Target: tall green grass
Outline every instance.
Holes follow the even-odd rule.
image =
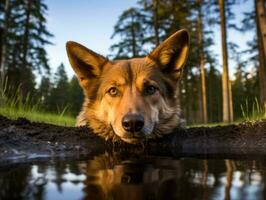
[[[264,107],[260,106],[260,105],[257,99],[256,97],[255,100],[252,104],[253,105],[249,105],[247,99],[243,105],[241,105],[241,109],[242,115],[244,121],[257,121],[266,118],[266,105],[262,106]]]
[[[20,85],[15,90],[10,88],[8,85],[8,78],[0,81],[0,115],[2,115],[12,119],[16,119],[20,117],[25,117],[31,121],[48,123],[57,125],[70,126],[75,126],[75,118],[71,116],[66,114],[67,107],[64,108],[60,113],[56,114],[46,112],[42,110],[41,105],[41,101],[33,100],[32,95],[29,93],[23,101],[23,99],[20,90]]]

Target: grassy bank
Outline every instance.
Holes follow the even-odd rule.
[[[11,119],[16,119],[22,117],[26,118],[31,121],[36,122],[41,122],[65,126],[74,126],[75,124],[75,118],[71,116],[66,114],[66,109],[65,109],[61,111],[57,113],[59,114],[51,113],[50,113],[43,111],[42,106],[38,101],[32,99],[30,94],[27,95],[26,99],[23,99],[21,95],[20,88],[18,87],[15,92],[8,87],[7,84],[7,80],[4,81],[4,82],[0,80],[0,115],[1,115],[5,116]]]
[[[36,122],[42,122],[47,123],[64,126],[74,126],[75,124],[75,118],[71,116],[64,115],[60,115],[49,113],[44,112],[35,110],[25,110],[17,108],[14,108],[6,106],[4,107],[0,107],[0,115],[6,116],[7,117],[11,119],[16,119],[20,117],[22,117],[26,118],[31,121]]]

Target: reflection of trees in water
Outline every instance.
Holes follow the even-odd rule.
[[[257,167],[256,162],[224,160],[214,160],[184,159],[176,160],[169,158],[142,156],[136,157],[131,160],[131,156],[121,156],[118,154],[106,154],[97,157],[93,160],[82,166],[83,171],[88,176],[84,183],[85,184],[84,191],[87,199],[95,199],[116,198],[121,199],[125,198],[129,200],[132,199],[167,199],[195,199],[213,199],[224,196],[224,199],[231,199],[231,192],[233,188],[236,193],[238,198],[243,199],[249,187],[252,187],[251,182],[247,178],[251,169]],[[258,195],[259,191],[255,191],[251,194]],[[235,172],[237,172],[237,176],[234,177]],[[250,176],[254,179],[254,174]],[[241,184],[238,186],[233,184]]]
[[[208,172],[209,174],[208,160],[203,160],[203,174],[202,179],[203,189],[204,187],[203,192],[203,199],[206,199],[208,195],[208,189],[207,191],[208,184],[207,186],[208,180]]]
[[[227,199],[232,199],[232,193],[237,194],[237,199],[248,199],[250,198],[258,200],[259,199],[265,199],[265,178],[264,174],[266,169],[265,164],[260,160],[259,162],[250,160],[243,160],[239,161],[225,160],[226,172],[225,176],[226,180],[224,192],[224,199],[229,200]],[[234,190],[234,192],[231,191]]]
[[[64,177],[64,174],[65,176],[67,166],[66,163],[62,162],[58,162],[57,164],[56,162],[53,169],[55,174],[54,174],[55,176],[53,181],[56,185],[57,186],[57,190],[60,192],[62,192],[62,184],[67,181]]]
[[[76,180],[74,175],[70,181],[64,176],[71,173],[77,176],[82,175],[77,162],[56,162],[52,164],[46,163],[41,163],[38,165],[27,165],[27,164],[15,166],[8,166],[5,168],[1,168],[0,175],[0,199],[22,199],[20,198],[29,199],[44,199],[47,192],[47,188],[46,187],[48,182],[53,182],[57,187],[58,192],[63,192],[63,183],[70,182],[75,185],[82,183],[83,180],[77,179]]]
[[[233,174],[234,170],[233,165],[233,161],[229,160],[225,160],[226,172],[226,179],[224,197],[225,200],[229,200],[231,199],[230,196],[230,191],[232,186]]]
[[[0,199],[14,199],[22,197],[29,199],[44,199],[49,191],[47,191],[47,183],[52,183],[56,184],[58,192],[64,192],[64,183],[70,182],[75,185],[83,183],[84,199],[125,199],[129,200],[134,199],[213,199],[224,195],[224,199],[230,199],[233,189],[236,194],[238,199],[245,199],[250,186],[255,183],[262,185],[265,181],[264,173],[266,169],[265,161],[260,162],[250,161],[217,160],[183,159],[175,159],[164,157],[155,157],[116,153],[110,154],[106,153],[86,162],[59,162],[36,165],[33,167],[30,165],[23,165],[15,167],[7,167],[9,170],[1,170],[0,175]],[[252,194],[262,198],[262,194],[263,187],[261,190],[255,191]],[[86,175],[85,181],[83,176],[78,176],[82,174]]]
[[[28,177],[31,169],[30,166],[20,165],[16,166],[9,166],[4,169],[1,169],[0,174],[0,199],[21,199],[24,195],[25,190],[28,184]]]

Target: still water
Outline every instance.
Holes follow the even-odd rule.
[[[176,158],[148,156],[112,154],[104,153],[106,154],[95,156],[94,158],[77,161],[54,161],[25,164],[19,164],[0,167],[0,199],[42,199],[63,200],[88,199],[92,200],[109,199],[116,199],[137,200],[146,199],[150,200],[155,199],[190,199],[241,199],[239,200],[252,199],[256,200],[266,198],[265,178],[266,168],[266,160],[239,159],[235,160],[187,158]]]

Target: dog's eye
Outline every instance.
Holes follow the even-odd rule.
[[[149,95],[153,95],[157,90],[158,89],[154,86],[150,85],[151,86],[147,86],[145,89],[145,94]]]
[[[118,90],[116,89],[118,88],[112,87],[108,90],[108,94],[113,97],[114,97],[118,95]]]

